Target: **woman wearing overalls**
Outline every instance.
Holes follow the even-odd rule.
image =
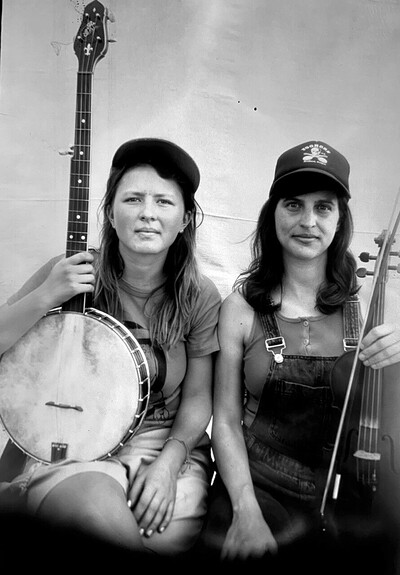
[[[203,539],[207,548],[219,553],[222,559],[274,557],[294,542],[303,540],[319,527],[319,508],[324,474],[337,427],[338,411],[332,404],[330,374],[336,359],[357,344],[362,315],[360,290],[356,280],[356,262],[349,250],[353,227],[349,206],[349,164],[345,157],[328,144],[313,140],[289,149],[279,157],[268,201],[262,206],[253,240],[253,258],[247,270],[238,277],[233,291],[223,303],[219,323],[220,352],[217,358],[212,439],[217,471],[212,492],[208,523]],[[359,358],[367,367],[381,368],[400,361],[400,331],[397,325],[378,325],[364,336]]]

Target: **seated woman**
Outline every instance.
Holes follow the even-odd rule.
[[[278,159],[269,197],[261,210],[253,241],[253,259],[247,270],[239,276],[233,291],[222,304],[218,329],[220,348],[216,363],[212,442],[217,468],[203,544],[223,559],[276,557],[293,548],[292,542],[304,541],[321,530],[320,507],[338,422],[337,409],[333,404],[331,377],[336,361],[350,347],[356,345],[366,306],[360,309],[360,302],[367,303],[357,282],[355,260],[349,249],[352,233],[352,218],[349,209],[349,165],[345,157],[327,143],[311,140],[285,151]],[[400,362],[400,317],[392,317],[392,322],[374,326],[362,339],[359,359],[368,369],[377,370]],[[315,540],[311,548],[318,552],[318,545]]]
[[[221,298],[213,282],[199,272],[195,251],[196,231],[196,192],[201,178],[196,163],[182,148],[167,140],[144,138],[127,141],[115,153],[102,205],[103,221],[99,250],[79,252],[67,257],[56,257],[46,264],[14,295],[0,309],[0,354],[5,354],[0,369],[8,351],[48,312],[81,293],[93,296],[93,307],[107,313],[125,325],[140,344],[147,360],[149,372],[149,403],[139,430],[113,454],[105,459],[88,461],[81,457],[65,458],[47,464],[29,457],[18,474],[10,473],[1,486],[3,502],[16,493],[28,513],[59,525],[69,526],[126,549],[173,556],[188,551],[194,545],[202,527],[211,475],[210,440],[206,432],[211,417],[213,354],[219,349],[216,329]],[[106,363],[119,363],[110,350],[105,349]]]

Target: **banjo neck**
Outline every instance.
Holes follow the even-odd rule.
[[[87,5],[82,21],[74,42],[74,48],[79,64],[77,75],[75,130],[73,153],[71,158],[69,200],[66,245],[66,258],[88,249],[89,192],[90,182],[92,86],[94,68],[98,61],[105,56],[108,44],[105,22],[107,15],[105,10],[100,2],[94,1]],[[79,294],[66,302],[62,306],[63,311],[71,311],[84,313],[86,306],[86,300],[87,294]]]

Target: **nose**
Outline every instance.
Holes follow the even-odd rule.
[[[140,219],[144,221],[153,220],[155,219],[154,205],[153,201],[151,197],[146,197],[143,201],[142,203],[140,215]]]
[[[307,227],[307,228],[312,227],[316,224],[316,220],[314,210],[310,208],[305,208],[302,213],[301,222],[300,222],[302,226]]]

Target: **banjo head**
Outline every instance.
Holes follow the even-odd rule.
[[[52,311],[31,328],[15,345],[2,356],[0,363],[0,416],[6,430],[15,444],[26,453],[37,460],[49,463],[58,459],[77,458],[88,460],[103,459],[115,453],[121,445],[137,431],[145,415],[149,394],[149,374],[145,356],[138,343],[126,327],[113,318],[97,310],[91,309],[83,313]]]

